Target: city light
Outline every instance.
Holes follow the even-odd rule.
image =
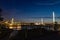
[[[9,29],[13,29],[13,27],[9,27]]]
[[[42,23],[35,23],[35,25],[40,25]]]

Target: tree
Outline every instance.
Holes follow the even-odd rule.
[[[54,30],[57,31],[58,29],[58,23],[56,21],[54,25]]]

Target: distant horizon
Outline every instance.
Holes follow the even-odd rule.
[[[34,22],[39,23],[41,22],[41,18],[39,19],[40,18],[36,19],[32,19],[34,18],[30,19],[29,18],[27,19],[24,18],[20,20],[14,19],[14,22],[24,22],[31,23],[33,22],[36,23]],[[53,19],[51,18],[43,18],[44,23],[53,23]],[[57,17],[56,22],[60,23],[60,18],[59,20]],[[13,19],[8,19],[7,22],[9,20],[10,21]]]
[[[53,11],[51,16],[49,17],[50,16],[43,17],[45,16],[41,17],[21,17],[20,20],[14,18],[15,21],[21,21],[25,22],[23,21],[28,22],[32,22],[32,21],[36,22],[40,22],[42,17],[46,22],[50,22],[53,21],[53,12],[56,13]],[[56,21],[59,21],[60,15],[59,18],[56,18]],[[6,20],[11,20],[12,18],[7,19],[9,18],[5,19]],[[56,15],[55,14],[55,16],[56,16]],[[57,17],[58,17],[58,16],[57,15]]]

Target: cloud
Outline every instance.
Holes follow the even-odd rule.
[[[54,3],[34,3],[37,5],[54,5]]]
[[[55,1],[53,2],[54,1],[50,2],[44,2],[46,1],[42,2],[34,2],[34,4],[39,5],[52,5],[59,4],[60,2],[60,0]]]
[[[57,1],[53,4],[56,5],[54,4],[59,4],[60,2],[60,1]]]

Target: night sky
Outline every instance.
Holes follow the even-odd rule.
[[[56,15],[56,16],[60,16],[60,0],[0,0],[0,8],[4,9],[3,10],[2,15],[5,19],[11,19],[12,17],[18,20],[20,20],[20,18],[31,17],[46,17],[44,16],[48,17],[46,16],[52,16],[52,12],[54,11]]]

